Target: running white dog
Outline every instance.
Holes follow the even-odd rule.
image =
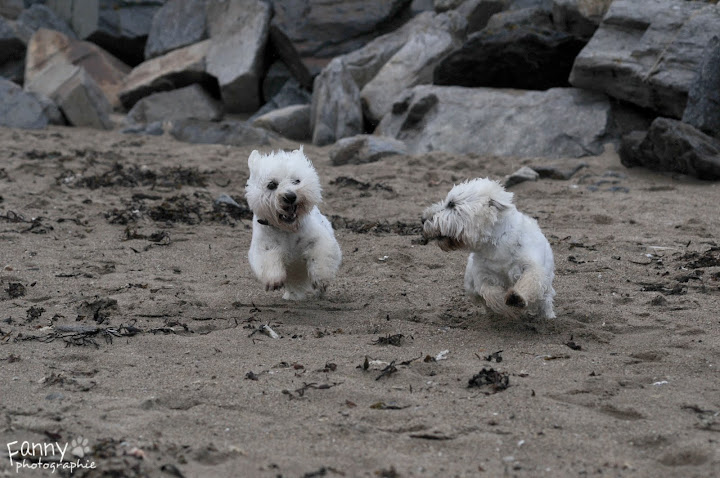
[[[446,199],[427,208],[423,215],[423,232],[426,238],[436,240],[443,251],[466,249],[471,251],[465,273],[465,289],[476,302],[501,316],[516,317],[526,312],[545,318],[554,318],[553,299],[555,292],[552,285],[554,277],[554,262],[552,250],[535,220],[519,212],[512,202],[513,194],[505,190],[498,182],[487,179],[474,179],[455,186],[448,194]]]
[[[290,152],[280,151],[265,156],[253,150],[248,159],[250,175],[246,188],[246,199],[254,214],[252,239],[249,254],[250,265],[257,278],[265,285],[266,291],[285,288],[284,299],[301,300],[314,289],[321,295],[335,276],[341,264],[341,252],[330,223],[320,212],[316,205],[321,202],[321,187],[317,173],[301,149]]]

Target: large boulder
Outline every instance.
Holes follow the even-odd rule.
[[[360,92],[356,83],[341,58],[336,58],[327,65],[315,79],[312,100],[311,114],[312,142],[317,145],[325,145],[330,144],[341,138],[360,134],[363,129],[363,116],[360,101]]]
[[[701,2],[677,0],[614,0],[600,26],[588,44],[577,57],[570,78],[570,83],[577,87],[605,92],[613,97],[655,110],[665,116],[680,118],[685,108],[689,88],[702,61],[704,49],[712,37],[720,34],[720,6]]]
[[[652,124],[647,134],[640,132],[635,132],[625,136],[621,144],[620,153],[621,161],[626,167],[643,166],[651,169],[691,175],[704,180],[720,180],[720,140],[706,135],[691,125],[670,118],[657,118]]]
[[[260,84],[263,71],[263,63],[265,48],[267,41],[271,12],[268,4],[260,0],[249,0],[242,2],[228,2],[220,0],[209,0],[208,9],[208,25],[211,43],[207,56],[207,72],[216,77],[219,85],[223,101],[228,111],[238,113],[255,111],[261,104]]]
[[[497,13],[502,12],[506,7],[507,2],[504,0],[465,0],[462,4],[457,7],[457,11],[467,20],[467,35],[481,30],[487,25],[490,18]]]
[[[228,120],[220,122],[212,122],[193,119],[184,119],[171,122],[170,134],[180,141],[198,144],[223,144],[237,146],[258,145],[267,145],[274,135],[266,130],[254,127],[243,121]]]
[[[120,100],[125,108],[129,109],[142,98],[156,92],[165,91],[183,87],[195,83],[200,83],[213,93],[218,89],[216,79],[206,73],[206,58],[210,45],[210,40],[203,41],[171,52],[164,55],[147,61],[134,68],[125,78],[123,87],[119,93]]]
[[[352,164],[356,165],[369,163],[378,161],[389,156],[407,154],[407,146],[403,142],[396,139],[381,136],[364,134],[342,139],[336,142],[329,153],[330,160],[332,165],[337,166]]]
[[[24,4],[23,0],[0,0],[0,16],[11,20],[15,20],[20,14],[24,8]]]
[[[277,60],[270,65],[265,74],[262,84],[262,90],[263,98],[266,102],[271,100],[293,76],[286,64],[282,60]]]
[[[14,82],[19,85],[22,85],[24,82],[24,74],[25,64],[24,59],[11,60],[4,63],[0,65],[0,77],[7,79]]]
[[[63,19],[52,10],[46,6],[41,4],[33,4],[19,15],[16,24],[17,33],[26,44],[36,31],[43,28],[60,32],[68,37],[73,39],[77,38],[75,33]]]
[[[342,56],[342,61],[360,89],[372,80],[386,63],[402,48],[415,33],[440,28],[446,16],[439,16],[431,12],[423,12],[396,30],[376,38],[361,48]]]
[[[613,0],[554,0],[552,9],[553,21],[558,29],[564,31],[582,39],[589,40],[597,29]]]
[[[375,133],[396,138],[405,142],[411,154],[438,151],[524,157],[579,157],[601,153],[608,133],[611,107],[606,95],[570,88],[555,88],[545,91],[499,90],[494,89],[434,86],[418,86],[406,92],[380,123]]]
[[[292,78],[285,83],[275,95],[251,116],[249,120],[251,121],[258,117],[277,109],[298,105],[310,105],[312,96],[301,87],[297,80]]]
[[[16,61],[22,59],[25,53],[25,44],[18,35],[14,26],[7,20],[0,16],[0,65],[10,61]]]
[[[155,15],[165,2],[164,0],[48,0],[47,4],[69,23],[80,38],[89,40],[99,45],[126,63],[132,66],[137,65],[143,61],[146,41]]]
[[[110,118],[112,107],[106,98],[102,90],[94,80],[84,69],[76,67],[76,71],[67,81],[63,82],[50,98],[57,103],[64,115],[73,126],[84,126],[99,129],[113,129],[113,123]]]
[[[122,87],[124,78],[130,71],[130,67],[96,45],[85,41],[74,40],[59,32],[40,28],[31,38],[27,48],[25,72],[25,82],[31,82],[51,64],[57,62],[63,62],[82,67],[95,81],[113,107],[120,107],[118,93]]]
[[[687,105],[682,120],[692,125],[710,135],[720,138],[720,37],[713,37],[706,48],[701,65],[690,87]]]
[[[275,14],[273,20],[273,25],[283,32],[293,44],[311,72],[315,73],[325,66],[330,58],[356,50],[374,38],[388,32],[404,19],[402,15],[408,8],[411,0],[274,0],[273,5]]]
[[[313,82],[313,76],[292,42],[281,28],[271,22],[269,30],[269,39],[270,53],[280,59],[286,66],[292,74],[303,87],[311,90]]]
[[[354,92],[363,88],[374,78],[391,58],[417,34],[442,30],[451,23],[446,14],[438,15],[432,12],[423,12],[409,21],[399,29],[376,38],[362,48],[335,59],[316,77],[313,92],[313,102],[315,106],[312,113],[313,141],[317,144],[328,144],[347,136],[353,136],[362,132],[363,128],[362,110],[359,96]],[[340,124],[333,123],[337,119],[341,120]]]
[[[387,61],[373,78],[362,88],[361,97],[366,118],[372,123],[378,122],[391,108],[393,102],[402,91],[415,85],[432,83],[433,70],[449,53],[462,44],[466,22],[458,13],[452,11],[441,15],[427,28],[414,31],[405,44]]]
[[[216,121],[221,119],[223,115],[222,105],[208,94],[200,85],[195,84],[167,92],[154,93],[138,101],[128,113],[125,121],[129,124],[142,124],[191,118],[209,121]]]
[[[479,86],[542,90],[557,87],[569,86],[567,79],[573,65],[574,59],[585,44],[573,36],[565,33],[528,26],[519,26],[515,28],[497,31],[488,28],[471,36],[462,47],[454,51],[441,62],[434,71],[434,83],[440,85]]]
[[[0,78],[0,126],[7,127],[29,129],[40,129],[46,127],[48,123],[48,119],[44,112],[43,107],[39,101],[32,95],[26,92],[19,86],[11,81]]]
[[[299,141],[306,141],[311,138],[310,119],[310,105],[293,105],[271,111],[254,119],[251,124],[255,127],[266,129],[289,139]]]
[[[48,97],[57,104],[71,125],[78,126],[86,126],[101,129],[111,129],[113,125],[109,116],[112,111],[112,107],[100,87],[83,68],[64,61],[57,61],[49,64],[24,87],[27,91]]]
[[[27,93],[31,95],[39,102],[43,109],[44,114],[48,119],[49,124],[58,125],[68,125],[67,120],[56,103],[48,97],[39,93],[31,92]]]
[[[144,52],[145,59],[155,58],[168,52],[203,40],[207,38],[205,6],[205,0],[175,0],[167,3],[157,11],[153,17]]]
[[[522,26],[530,26],[540,28],[545,28],[551,30],[555,29],[552,16],[552,10],[540,6],[536,6],[511,10],[507,10],[494,14],[488,21],[485,28],[491,30],[499,31],[505,29],[511,29]]]

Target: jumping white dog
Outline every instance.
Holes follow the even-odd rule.
[[[321,188],[318,176],[312,164],[300,149],[290,152],[280,151],[266,155],[253,150],[248,159],[250,176],[246,186],[246,197],[253,214],[253,230],[249,256],[250,265],[257,278],[265,285],[266,291],[285,288],[284,300],[301,300],[314,290],[320,294],[324,293],[328,285],[335,277],[341,263],[342,254],[330,223],[320,212],[317,206],[321,201]]]
[[[479,304],[504,317],[516,317],[525,312],[545,318],[554,318],[553,299],[555,292],[552,285],[554,277],[554,262],[552,250],[536,221],[518,211],[512,202],[513,194],[505,190],[498,182],[487,179],[473,179],[454,186],[445,199],[427,208],[423,214],[423,233],[426,238],[437,241],[441,249],[445,251],[464,249],[471,251],[466,268],[464,284],[469,296]]]

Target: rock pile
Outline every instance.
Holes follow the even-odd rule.
[[[39,2],[0,0],[0,125],[40,129],[50,122],[111,129],[110,112],[126,113],[125,132],[161,134],[164,130],[184,141],[229,143],[264,142],[277,135],[321,145],[337,143],[332,153],[334,164],[370,162],[387,155],[441,151],[529,157],[573,158],[600,153],[608,141],[621,143],[622,161],[628,166],[642,165],[716,180],[720,132],[720,5],[710,0],[323,0],[47,0]],[[647,131],[632,131],[621,118],[639,116]]]

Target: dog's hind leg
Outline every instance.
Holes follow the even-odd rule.
[[[536,303],[542,299],[543,293],[543,272],[541,268],[534,264],[527,266],[513,287],[505,294],[504,303],[508,306],[518,308],[525,308],[530,304]]]

